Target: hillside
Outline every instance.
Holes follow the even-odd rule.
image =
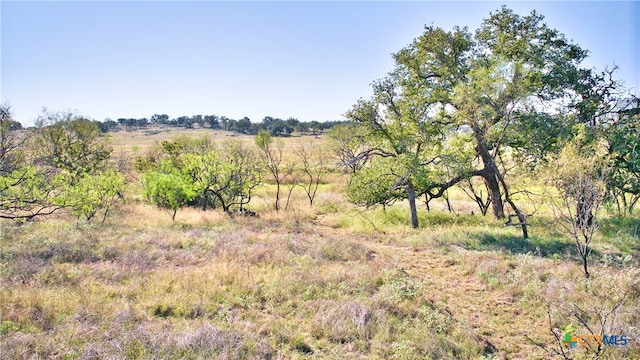
[[[570,325],[574,336],[588,335],[587,325],[597,334],[626,335],[628,344],[606,347],[602,358],[637,358],[640,354],[638,332],[640,301],[637,220],[606,220],[596,242],[592,262],[592,277],[586,282],[575,254],[574,244],[557,232],[549,215],[536,216],[530,240],[520,239],[518,231],[486,216],[447,213],[445,203],[432,204],[432,212],[420,211],[421,229],[410,229],[406,204],[363,212],[342,200],[345,178],[334,173],[322,187],[313,208],[296,189],[290,210],[277,212],[269,209],[273,185],[262,188],[262,197],[251,204],[258,216],[228,216],[217,210],[180,209],[173,223],[168,212],[144,204],[132,185],[128,202],[113,213],[103,225],[82,222],[61,213],[51,218],[20,224],[3,222],[0,244],[0,335],[0,358],[120,359],[355,358],[403,359],[442,358],[458,359],[495,358],[522,359],[555,358],[554,351],[567,351],[568,358],[592,357],[589,346],[579,346],[570,351],[550,332],[561,336]],[[117,151],[135,153],[167,134],[123,133],[111,140]],[[470,209],[472,205],[460,192],[449,199],[457,209]],[[311,139],[291,138],[289,144]]]
[[[559,231],[552,213],[545,209],[531,218],[531,239],[523,240],[518,230],[486,216],[472,215],[476,205],[460,190],[452,191],[448,199],[454,213],[441,198],[419,212],[421,228],[411,230],[406,203],[363,211],[342,199],[347,177],[338,173],[327,174],[312,207],[299,187],[294,189],[289,210],[273,211],[274,183],[260,187],[260,196],[248,205],[258,216],[227,215],[218,210],[179,209],[176,217],[143,202],[138,176],[132,171],[124,205],[115,209],[103,224],[80,221],[63,212],[26,223],[1,222],[0,242],[0,358],[119,359],[280,358],[469,359],[486,358],[523,359],[562,358],[561,351],[569,358],[592,357],[597,346],[579,345],[570,351],[560,341],[568,329],[573,336],[600,335],[626,336],[626,344],[606,346],[600,357],[614,359],[640,357],[638,334],[640,301],[638,220],[604,217],[590,258],[592,277],[585,281],[574,244]],[[108,138],[121,161],[131,162],[159,141],[172,139],[177,135],[210,136],[217,145],[230,138],[226,132],[145,131],[115,133]],[[325,141],[314,137],[286,138],[285,157],[292,160],[292,149],[304,143]],[[231,137],[251,146],[253,137]]]

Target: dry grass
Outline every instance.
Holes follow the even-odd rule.
[[[254,145],[254,135],[245,135],[221,130],[201,129],[186,129],[171,127],[155,126],[151,126],[145,129],[138,129],[131,131],[120,131],[107,133],[106,137],[113,148],[115,154],[123,153],[130,156],[136,156],[142,154],[157,143],[167,140],[167,141],[179,136],[184,136],[196,138],[203,137],[208,137],[215,143],[221,143],[227,140],[236,140],[241,142],[246,145]],[[296,136],[285,138],[285,146],[284,150],[285,160],[293,160],[295,157],[292,150],[302,144],[310,144],[321,145],[325,143],[324,138],[317,138],[314,136],[307,135],[305,136]]]
[[[0,354],[5,358],[121,359],[126,358],[359,358],[542,358],[546,353],[527,341],[525,335],[554,346],[546,317],[547,306],[553,310],[553,327],[562,328],[573,320],[567,310],[572,303],[587,309],[614,306],[617,294],[632,289],[617,319],[616,329],[637,338],[638,312],[638,269],[599,265],[587,287],[576,264],[571,260],[479,247],[471,233],[496,226],[491,220],[474,221],[444,214],[422,214],[429,228],[417,231],[396,223],[400,215],[387,210],[388,220],[380,223],[381,233],[352,225],[343,228],[333,212],[321,216],[311,207],[277,213],[263,210],[258,218],[230,217],[214,211],[183,210],[174,224],[164,212],[146,205],[130,203],[101,227],[77,223],[64,218],[20,225],[2,223],[0,313]],[[611,357],[638,355],[639,345],[633,341],[628,347],[608,349]],[[450,228],[448,237],[440,234]]]
[[[607,348],[604,358],[640,358],[640,296],[637,236],[611,221],[600,236],[593,258],[593,277],[586,283],[573,255],[572,244],[555,231],[544,214],[537,216],[532,240],[520,240],[517,231],[489,218],[469,215],[470,203],[458,192],[450,196],[459,215],[436,211],[420,213],[421,229],[410,229],[406,204],[363,212],[342,200],[346,178],[332,173],[320,190],[313,208],[297,188],[287,211],[272,212],[273,186],[265,186],[250,207],[259,217],[228,216],[220,212],[181,208],[174,223],[168,213],[131,199],[108,219],[104,226],[79,223],[65,215],[26,224],[0,223],[0,359],[286,359],[290,358],[367,359],[479,359],[483,358],[538,359],[550,356],[526,338],[532,338],[550,349],[559,345],[549,330],[575,325],[577,335],[584,332],[571,310],[576,306],[588,312],[590,325],[597,322],[596,309],[613,309],[625,292],[627,296],[608,332],[626,334],[631,340],[627,346]],[[135,134],[141,148],[171,134]],[[130,133],[117,133],[112,140],[118,146],[130,146]],[[444,209],[444,203],[434,202],[434,209]],[[572,354],[581,357],[584,349],[576,349]]]

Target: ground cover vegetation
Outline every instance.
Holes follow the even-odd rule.
[[[0,106],[0,358],[120,359],[369,358],[391,359],[594,358],[640,358],[640,260],[640,223],[636,207],[640,194],[640,101],[615,80],[615,69],[596,70],[579,67],[588,52],[547,26],[538,13],[521,16],[504,7],[489,16],[475,33],[458,27],[450,31],[432,27],[394,55],[395,69],[373,84],[373,95],[356,103],[346,114],[351,121],[331,126],[276,131],[276,118],[238,134],[218,129],[207,116],[208,126],[162,127],[169,117],[154,116],[155,127],[106,133],[98,123],[74,114],[44,112],[36,127],[25,129],[12,119],[9,106]]]

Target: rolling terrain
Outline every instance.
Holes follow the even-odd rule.
[[[640,359],[640,300],[639,223],[637,218],[620,219],[605,215],[590,257],[592,277],[585,281],[573,242],[558,230],[552,213],[543,210],[532,218],[530,239],[522,240],[518,230],[488,216],[472,215],[475,204],[460,191],[453,191],[449,198],[455,213],[448,212],[445,202],[434,201],[429,212],[422,205],[419,229],[411,229],[406,203],[369,210],[353,207],[343,197],[347,177],[339,172],[327,174],[311,207],[300,189],[294,189],[288,210],[273,211],[274,184],[266,184],[248,207],[258,216],[228,215],[218,210],[179,209],[174,222],[169,213],[145,203],[135,171],[131,170],[125,202],[101,224],[82,222],[64,213],[27,223],[0,222],[0,359],[321,359],[514,359],[583,358]],[[115,155],[128,162],[158,141],[171,139],[177,132],[161,130],[120,132],[109,136]],[[626,344],[609,345],[598,353],[598,343],[579,343],[571,349],[561,342],[566,332],[577,337],[588,334],[626,336]],[[326,142],[312,137],[286,138],[285,152],[304,142]],[[252,146],[253,137],[214,132],[214,141],[234,138]],[[184,131],[189,136],[212,135],[205,129]]]

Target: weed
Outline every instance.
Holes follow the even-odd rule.
[[[525,339],[522,332],[553,345],[545,320],[545,302],[555,309],[554,327],[566,327],[566,307],[573,303],[586,310],[613,308],[612,294],[629,293],[618,313],[616,330],[637,338],[640,321],[636,237],[623,228],[624,221],[606,223],[594,243],[597,254],[591,279],[585,283],[572,254],[574,245],[545,224],[544,215],[533,217],[532,237],[525,242],[515,230],[489,218],[473,215],[419,211],[421,230],[409,229],[405,203],[361,213],[340,198],[345,180],[333,175],[329,184],[321,186],[313,208],[305,204],[304,194],[293,194],[289,211],[274,212],[258,201],[250,207],[260,216],[230,218],[216,210],[204,212],[191,208],[180,212],[174,224],[159,210],[131,200],[101,226],[77,225],[75,220],[61,217],[19,225],[2,222],[0,241],[0,351],[2,358],[142,359],[329,358],[540,358],[546,354]],[[610,349],[611,357],[634,358],[640,348],[636,342],[623,349]],[[464,208],[461,200],[452,191],[451,202],[457,210]]]

